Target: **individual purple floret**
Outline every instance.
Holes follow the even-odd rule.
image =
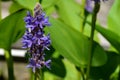
[[[85,9],[90,13],[92,13],[93,9],[91,5],[92,4],[91,0],[86,0],[86,4]]]
[[[36,59],[35,61],[32,57],[29,61],[29,65],[27,65],[28,68],[32,68],[32,69],[35,74],[36,68],[40,69],[41,67],[41,66],[37,61],[36,63]]]
[[[50,66],[51,60],[49,60],[45,61],[45,56],[44,58],[45,54],[44,51],[45,49],[49,50],[49,48],[48,48],[51,43],[50,36],[50,34],[46,35],[44,33],[44,27],[46,26],[50,26],[50,24],[48,20],[50,18],[46,17],[45,18],[45,13],[43,13],[41,8],[40,4],[37,4],[34,10],[34,16],[31,15],[30,12],[27,12],[27,16],[24,19],[24,20],[26,24],[26,31],[23,37],[22,44],[23,42],[23,48],[26,48],[30,54],[29,63],[27,67],[30,68],[32,68],[33,72],[35,73],[37,69],[40,69],[45,66],[48,68],[50,68]]]

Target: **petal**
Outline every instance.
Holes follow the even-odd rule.
[[[36,66],[39,70],[41,67],[41,65],[40,64],[36,64]]]
[[[29,63],[26,67],[28,68],[32,68],[33,66],[30,64]]]
[[[51,60],[47,60],[44,64],[46,67],[50,69],[50,66]]]
[[[50,17],[46,17],[43,22],[43,25],[46,26],[50,26],[51,25],[48,20],[49,18]]]
[[[34,67],[33,66],[32,70],[35,74],[36,68],[37,67]]]

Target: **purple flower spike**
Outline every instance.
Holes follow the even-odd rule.
[[[27,66],[28,68],[32,68],[33,72],[35,73],[37,69],[40,69],[45,66],[48,68],[50,68],[50,66],[51,60],[49,60],[45,61],[45,57],[44,57],[45,55],[44,50],[47,49],[49,50],[49,48],[48,48],[51,43],[50,36],[49,34],[47,35],[44,34],[44,27],[46,26],[50,26],[49,19],[48,17],[45,17],[45,13],[43,13],[41,8],[39,3],[38,5],[37,3],[37,5],[34,10],[34,17],[29,13],[31,12],[27,12],[27,16],[24,19],[24,20],[26,24],[26,31],[23,37],[22,44],[23,42],[23,48],[27,48],[28,52],[30,53],[29,64]]]

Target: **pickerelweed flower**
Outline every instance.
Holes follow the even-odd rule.
[[[100,3],[101,0],[92,0],[86,0],[86,4],[85,9],[90,13],[92,13],[93,9],[91,5],[92,3],[92,1],[96,2],[94,3],[97,4],[95,3]],[[102,0],[103,1],[108,1],[106,0]]]
[[[50,64],[51,60],[45,60],[45,56],[44,58],[45,54],[44,51],[45,49],[49,50],[49,48],[48,48],[51,43],[50,36],[50,34],[46,35],[44,34],[44,30],[45,26],[50,26],[50,23],[48,21],[48,17],[45,17],[45,13],[42,10],[40,4],[37,4],[34,10],[34,16],[32,16],[30,12],[27,12],[27,16],[24,19],[24,20],[26,24],[26,31],[23,37],[22,44],[23,42],[23,48],[26,48],[28,53],[30,54],[29,63],[27,66],[28,68],[32,68],[33,72],[35,73],[37,69],[40,69],[45,66],[48,68],[50,68]]]
[[[91,0],[86,0],[86,6],[85,7],[86,11],[89,11],[87,12],[92,13],[93,9],[91,5],[92,4]]]

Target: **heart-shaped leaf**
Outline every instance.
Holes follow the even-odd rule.
[[[67,25],[66,25],[59,21],[51,18],[50,21],[52,24],[51,28],[50,26],[48,33],[49,31],[51,35],[52,43],[53,47],[58,51],[59,51],[59,53],[72,62],[76,65],[79,66],[86,66],[88,62],[88,56],[90,52],[89,53],[90,49],[90,40],[85,36],[84,35],[73,28]],[[92,65],[95,66],[99,66],[105,64],[107,59],[106,57],[106,53],[104,51],[102,47],[101,47],[96,43],[95,42],[94,48],[94,52],[93,61]]]
[[[13,13],[23,8],[21,5],[16,2],[13,2],[9,8],[9,12],[12,13]]]
[[[60,77],[64,78],[66,74],[66,70],[64,65],[61,59],[57,58],[53,58],[52,60],[51,69],[48,71]]]
[[[42,8],[45,9],[51,7],[49,6],[54,6],[55,4],[58,0],[42,0]]]
[[[108,58],[108,60],[106,64],[100,67],[92,67],[91,70],[90,75],[92,79],[93,80],[100,80],[98,79],[110,80],[110,75],[114,72],[118,65],[118,59],[119,55],[117,53],[111,52],[107,52]]]
[[[108,28],[112,31],[120,36],[120,0],[115,0],[113,5],[109,13],[108,18]]]
[[[64,21],[64,22],[70,26],[71,26],[77,30],[80,31],[81,26],[80,25],[80,19],[79,15],[80,11],[80,5],[78,5],[75,1],[71,0],[59,0],[56,4],[56,10],[57,10],[60,17],[59,18]]]
[[[96,30],[102,34],[115,48],[120,52],[120,36],[117,34],[109,30],[104,28],[99,25],[97,25],[96,28]]]
[[[23,21],[25,14],[26,16],[26,10],[21,10],[17,11],[17,12],[12,14],[4,19],[0,21],[0,47],[5,49],[9,49],[11,46],[11,44],[17,40],[24,34],[25,28],[24,19]]]
[[[28,9],[33,10],[34,10],[34,8],[35,6],[38,1],[39,0],[23,0],[25,1],[21,0],[14,0],[17,2],[22,6]]]

